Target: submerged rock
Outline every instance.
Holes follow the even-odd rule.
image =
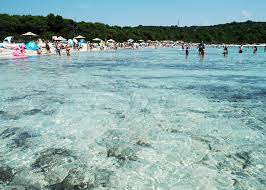
[[[14,127],[12,128],[8,128],[1,133],[0,136],[3,138],[7,138],[15,135],[19,128],[18,127]]]
[[[88,190],[93,189],[99,187],[108,187],[110,184],[110,177],[113,173],[113,172],[106,169],[94,169],[86,167],[84,168],[80,168],[71,169],[68,173],[68,174],[62,182],[46,187],[50,190]]]
[[[24,190],[42,190],[38,188],[33,186],[29,186],[24,188],[26,189]]]
[[[16,120],[21,119],[19,118],[21,117],[16,114],[11,114],[7,112],[3,111],[0,111],[0,118],[2,118],[4,120]]]
[[[33,109],[25,111],[21,114],[26,115],[28,115],[29,116],[37,114],[41,112],[43,110],[39,109]]]
[[[114,157],[119,160],[122,161],[128,161],[126,160],[132,161],[136,161],[137,159],[137,154],[136,156],[137,151],[136,149],[131,147],[125,146],[119,146],[115,147],[112,147],[107,149],[107,157]]]
[[[40,154],[36,160],[32,165],[32,168],[37,171],[42,172],[45,178],[45,179],[49,184],[54,185],[58,183],[61,183],[68,174],[69,169],[64,166],[71,163],[77,158],[68,150],[57,148],[52,148],[40,153]]]
[[[96,141],[98,145],[106,147],[112,147],[117,145],[134,144],[134,138],[132,134],[128,131],[124,130],[109,130],[103,135],[104,136]]]
[[[60,163],[64,162],[69,163],[76,159],[75,155],[74,157],[71,151],[59,148],[52,148],[50,149],[43,151],[45,152],[40,153],[39,157],[36,160],[32,165],[32,168],[35,169],[41,168],[42,169],[48,168]]]
[[[243,161],[243,163],[242,168],[245,169],[246,169],[247,166],[251,164],[251,157],[249,152],[247,152],[243,151],[245,152],[240,152],[235,154],[235,156]]]
[[[12,139],[13,142],[12,142],[11,146],[14,147],[18,148],[20,147],[24,147],[29,145],[29,140],[32,138],[37,137],[37,135],[29,133],[30,132],[23,132],[19,134],[19,136],[18,134],[16,138]]]
[[[100,140],[96,140],[98,145],[106,147],[107,153],[107,157],[113,157],[119,160],[120,161],[128,161],[126,160],[132,161],[136,161],[137,159],[137,152],[139,148],[136,144],[136,139],[135,135],[134,135],[128,131],[124,130],[108,130],[103,136]]]
[[[97,171],[96,169],[95,178],[95,182],[97,186],[107,187],[110,183],[110,178],[113,173],[112,171],[105,169],[98,169]]]
[[[31,95],[29,94],[27,95],[21,95],[7,98],[5,101],[9,101],[12,102],[25,99],[31,97]]]
[[[21,168],[17,171],[15,176],[11,183],[9,185],[15,186],[16,187],[17,185],[19,190],[23,189],[27,189],[31,190],[40,189],[46,185],[48,183],[45,183],[43,175],[40,173],[34,173],[30,168],[24,167],[22,168]]]
[[[78,169],[74,169],[70,170],[68,175],[66,177],[61,184],[61,187],[66,190],[90,189],[94,187],[95,185],[95,181],[93,172],[84,170],[85,169],[79,168]]]
[[[12,168],[8,166],[0,166],[0,183],[2,182],[6,183],[7,182],[11,182],[13,179],[15,175]]]
[[[15,185],[17,186],[6,186],[2,189],[5,190],[42,190],[42,189],[32,186],[19,186]],[[2,190],[1,187],[0,185],[0,189]]]
[[[148,148],[152,146],[147,142],[143,140],[138,140],[136,143],[137,145]]]

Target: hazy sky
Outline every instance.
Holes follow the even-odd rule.
[[[64,17],[71,18],[77,21],[101,22],[112,25],[129,25],[133,26],[140,25],[177,25],[179,20],[180,26],[189,25],[207,25],[223,23],[235,21],[244,21],[249,20],[262,21],[266,21],[266,0],[0,0],[0,13],[19,14],[46,15],[49,13],[59,14]]]

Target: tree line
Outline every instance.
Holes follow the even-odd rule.
[[[158,41],[166,40],[192,42],[198,42],[203,41],[207,43],[262,43],[266,42],[266,22],[255,22],[251,21],[243,22],[235,22],[224,24],[209,26],[192,26],[188,27],[168,26],[146,26],[128,27],[112,26],[102,23],[80,22],[76,22],[71,19],[66,19],[59,15],[50,14],[46,16],[16,15],[0,14],[0,39],[2,40],[7,36],[13,36],[18,40],[22,39],[20,35],[23,33],[30,31],[37,34],[44,39],[51,39],[52,36],[62,36],[67,39],[79,35],[86,36],[87,40],[91,40],[94,38],[109,39],[113,39],[119,42],[125,41],[129,39],[140,40],[160,40]]]

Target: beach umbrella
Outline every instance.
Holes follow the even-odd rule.
[[[93,41],[102,41],[102,40],[98,38],[94,38],[96,39],[93,39]]]
[[[22,36],[38,36],[38,35],[31,32],[28,32],[21,35]]]
[[[135,41],[133,39],[129,39],[128,42],[131,43]]]
[[[137,40],[140,42],[144,42],[144,40]]]
[[[25,43],[27,41],[30,41],[32,38],[33,37],[39,36],[38,35],[31,32],[26,32],[28,33],[26,33],[20,35],[26,37]]]
[[[85,39],[86,37],[80,35],[76,37],[73,38],[78,39]]]
[[[58,37],[53,38],[54,41],[62,41],[62,39]]]
[[[114,41],[116,40],[110,39],[108,40],[107,41],[107,42],[112,43],[116,42]]]
[[[7,37],[2,41],[5,43],[12,43],[14,37],[13,36],[9,36]]]

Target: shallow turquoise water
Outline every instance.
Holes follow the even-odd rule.
[[[230,55],[224,59],[221,49],[207,49],[208,54],[204,59],[200,58],[194,50],[190,52],[190,56],[186,59],[183,52],[177,49],[144,49],[136,51],[125,50],[111,52],[78,53],[69,58],[53,56],[35,57],[26,59],[0,60],[0,189],[111,189],[164,189],[192,189],[252,189],[261,190],[266,188],[266,149],[265,145],[266,121],[266,54],[261,50],[257,55],[253,55],[251,48],[242,55],[237,54],[237,49],[230,49]]]

